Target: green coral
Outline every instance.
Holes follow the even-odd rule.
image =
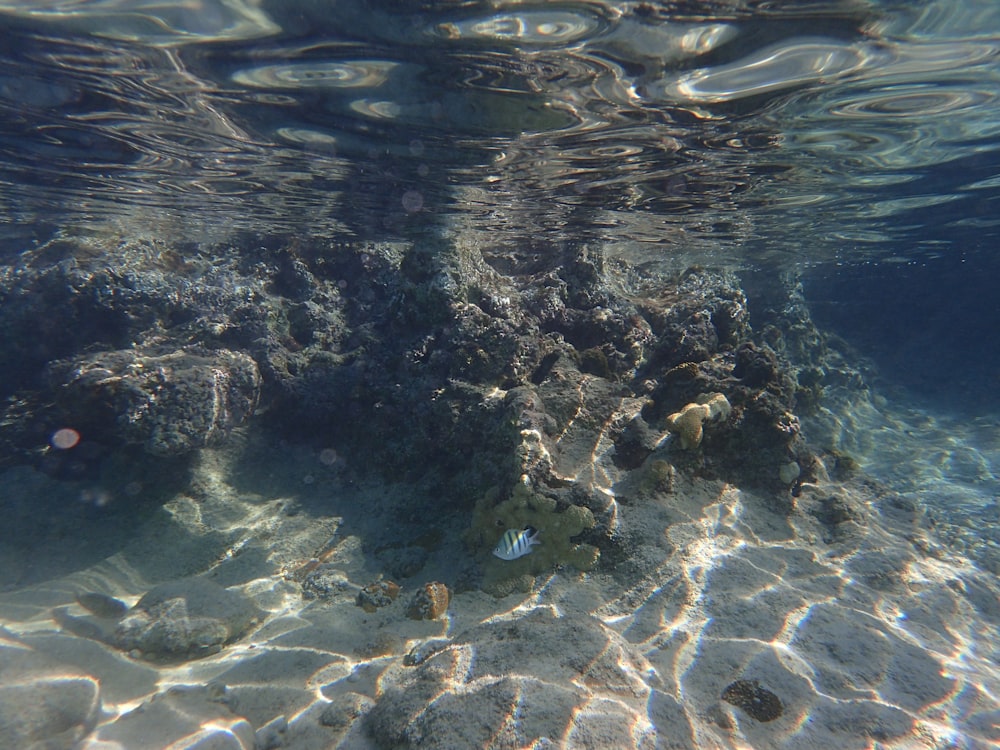
[[[592,545],[572,542],[572,538],[593,527],[596,522],[591,511],[584,506],[570,505],[559,511],[556,500],[537,493],[524,483],[517,483],[508,498],[498,502],[499,492],[495,487],[477,503],[473,518],[473,524],[466,536],[467,542],[486,557],[482,589],[499,597],[514,591],[529,590],[534,576],[552,570],[555,566],[568,564],[582,571],[593,569],[599,557],[599,550]],[[529,526],[539,532],[539,544],[533,548],[531,553],[515,560],[507,561],[495,557],[490,553],[507,529],[523,529]]]

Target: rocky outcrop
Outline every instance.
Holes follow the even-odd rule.
[[[131,350],[92,353],[52,363],[48,368],[49,385],[58,399],[56,405],[63,424],[72,426],[80,432],[100,435],[117,443],[142,445],[150,454],[163,456],[174,455],[222,442],[232,429],[242,424],[255,411],[260,391],[260,374],[255,361],[246,354],[224,350],[179,350],[155,353]]]
[[[122,602],[93,593],[78,602],[91,614],[87,616],[72,615],[65,607],[53,610],[53,616],[63,629],[80,637],[96,640],[127,652],[130,656],[156,662],[175,662],[204,657],[216,653],[248,632],[251,627],[259,623],[262,613],[253,602],[238,591],[224,588],[205,578],[195,576],[173,580],[154,587],[141,597],[132,608],[119,612]],[[103,610],[112,604],[117,605],[113,614]],[[95,612],[94,601],[102,603]]]
[[[752,329],[747,297],[733,273],[701,269],[634,282],[626,264],[608,262],[599,248],[574,245],[503,253],[460,242],[338,244],[292,240],[190,251],[149,243],[125,243],[90,255],[68,240],[49,244],[5,272],[0,328],[22,348],[29,318],[58,317],[77,329],[78,338],[56,336],[9,367],[10,390],[0,436],[9,456],[35,461],[63,450],[48,443],[52,430],[67,426],[82,433],[96,463],[123,447],[138,445],[150,456],[181,455],[220,441],[263,407],[258,425],[303,442],[318,434],[359,472],[428,483],[486,518],[502,514],[518,486],[561,517],[592,514],[565,545],[575,567],[593,565],[607,527],[608,487],[597,478],[604,460],[625,471],[640,466],[662,443],[674,416],[709,393],[732,406],[697,440],[687,439],[666,457],[675,469],[768,489],[787,512],[799,485],[813,477],[813,461],[795,415],[798,386],[783,355]]]

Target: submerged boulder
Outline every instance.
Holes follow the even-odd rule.
[[[92,353],[53,363],[48,368],[49,381],[57,395],[64,423],[90,429],[105,438],[109,435],[126,444],[140,444],[153,455],[174,455],[217,443],[253,413],[259,399],[261,379],[256,363],[246,354],[224,350],[177,350],[165,352],[145,352],[132,349]]]
[[[204,656],[218,652],[222,647],[245,634],[260,617],[261,612],[249,599],[239,592],[224,588],[204,578],[191,577],[168,582],[155,587],[145,594],[118,624],[114,634],[114,644],[126,651],[138,651],[146,658],[154,660],[182,660]]]
[[[17,641],[2,639],[0,643],[0,674],[4,678],[0,688],[0,748],[72,748],[94,728],[101,711],[100,681],[73,666],[63,664]]]

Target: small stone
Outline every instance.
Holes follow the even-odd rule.
[[[302,583],[302,596],[307,599],[319,599],[326,600],[334,597],[347,589],[349,584],[342,571],[327,567],[320,567],[308,573]]]
[[[356,603],[367,612],[372,613],[378,608],[387,606],[393,602],[398,595],[400,588],[397,584],[389,580],[380,580],[371,583],[362,588],[357,597]]]
[[[772,692],[760,686],[758,680],[737,680],[726,687],[721,696],[723,700],[743,710],[756,720],[763,722],[770,722],[783,714],[783,706],[779,698]]]
[[[798,478],[802,470],[797,462],[790,462],[781,466],[779,470],[779,478],[783,484],[790,485]]]
[[[438,582],[427,583],[417,591],[411,603],[407,613],[411,619],[436,619],[444,615],[447,610],[450,598],[450,594],[445,584]]]
[[[438,638],[421,642],[412,648],[403,659],[404,666],[412,667],[418,666],[435,654],[446,648],[449,644],[450,640],[446,638]]]
[[[77,602],[92,614],[99,617],[111,619],[117,619],[123,616],[128,608],[126,604],[120,600],[104,594],[93,592],[85,592],[79,594],[75,597]]]

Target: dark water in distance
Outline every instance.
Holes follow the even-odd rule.
[[[53,232],[144,233],[196,241],[220,239],[239,229],[261,235],[386,239],[441,232],[504,248],[588,240],[635,262],[681,268],[693,263],[812,270],[814,314],[917,386],[941,396],[957,363],[981,372],[971,380],[982,398],[995,401],[997,354],[987,343],[1000,320],[993,292],[1000,219],[1000,5],[990,0],[922,2],[819,2],[559,3],[227,2],[147,3],[117,0],[97,4],[1,2],[0,10],[0,216],[13,253]],[[931,332],[933,342],[913,343],[913,328]]]

